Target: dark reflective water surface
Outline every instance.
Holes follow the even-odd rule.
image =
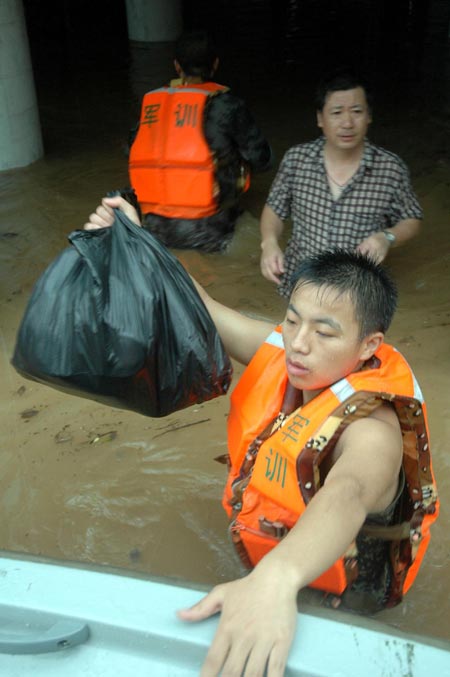
[[[110,409],[20,378],[9,365],[17,327],[35,279],[66,244],[66,233],[82,225],[105,191],[127,185],[127,162],[124,150],[128,130],[135,121],[143,92],[171,77],[171,46],[148,49],[129,47],[123,39],[78,49],[73,33],[63,58],[56,48],[50,65],[37,49],[35,67],[46,152],[45,158],[29,167],[0,174],[1,340],[2,373],[1,396],[0,548],[78,561],[112,565],[209,584],[227,580],[240,572],[227,539],[226,522],[220,504],[225,469],[212,459],[226,450],[227,397],[157,420]],[[372,140],[400,154],[408,164],[426,216],[421,236],[406,247],[393,251],[389,261],[400,288],[400,308],[388,338],[400,348],[414,366],[428,401],[435,466],[442,502],[442,516],[433,530],[433,539],[418,581],[401,606],[377,617],[409,631],[450,638],[447,621],[450,610],[449,495],[450,491],[448,385],[449,347],[449,228],[450,200],[448,62],[446,50],[428,47],[414,73],[397,62],[391,70],[378,67]],[[244,95],[275,149],[277,165],[287,147],[316,135],[312,95],[317,71],[312,50],[307,61],[293,49],[281,61],[255,55],[248,32],[248,50],[237,48],[247,40],[243,34],[224,54],[218,79]],[[233,244],[225,256],[181,252],[181,260],[215,297],[234,307],[276,321],[283,316],[283,304],[271,284],[260,277],[258,220],[274,171],[255,177]]]

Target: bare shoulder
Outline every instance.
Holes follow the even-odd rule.
[[[391,501],[396,491],[403,454],[403,445],[400,425],[394,409],[391,405],[387,404],[381,406],[366,418],[358,420],[349,425],[342,434],[334,451],[331,462],[332,466],[329,472],[328,477],[344,474],[353,478],[360,486],[365,496],[368,512],[374,512],[384,509]]]
[[[401,435],[400,423],[394,408],[392,404],[386,403],[374,410],[365,420],[370,421],[379,421],[383,422],[392,427],[393,430],[392,433],[396,432]]]
[[[366,417],[356,421],[349,425],[342,435],[337,446],[340,453],[343,453],[350,449],[356,444],[369,449],[369,453],[373,448],[377,448],[381,444],[388,449],[399,450],[402,446],[402,441],[400,424],[394,408],[389,404],[383,404]]]

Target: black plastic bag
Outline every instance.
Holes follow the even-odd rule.
[[[232,374],[232,367],[213,322],[187,273],[174,256],[148,232],[131,221],[116,209],[113,227],[91,231],[76,230],[67,237],[73,246],[63,251],[38,280],[34,288],[18,333],[12,364],[23,375],[113,406],[132,410],[148,416],[158,417],[223,394],[228,390]]]

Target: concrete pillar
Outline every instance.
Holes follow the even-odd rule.
[[[126,7],[129,39],[134,42],[148,43],[169,42],[176,40],[182,31],[182,21],[181,0],[126,0]]]
[[[0,171],[25,166],[39,159],[43,153],[43,148],[35,89],[28,44],[28,40],[22,4],[21,0],[0,0]]]

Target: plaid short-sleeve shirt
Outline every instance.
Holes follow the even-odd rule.
[[[329,186],[324,163],[323,152],[325,138],[321,137],[315,141],[295,146],[286,152],[271,188],[267,203],[282,220],[292,217],[292,234],[285,251],[285,273],[278,291],[282,296],[289,297],[292,276],[299,262],[308,256],[336,246],[354,248],[365,238],[373,233],[393,226],[400,221],[409,218],[422,219],[423,213],[411,186],[408,169],[398,156],[366,141],[363,156],[358,170],[344,188],[338,199],[334,200]]]

